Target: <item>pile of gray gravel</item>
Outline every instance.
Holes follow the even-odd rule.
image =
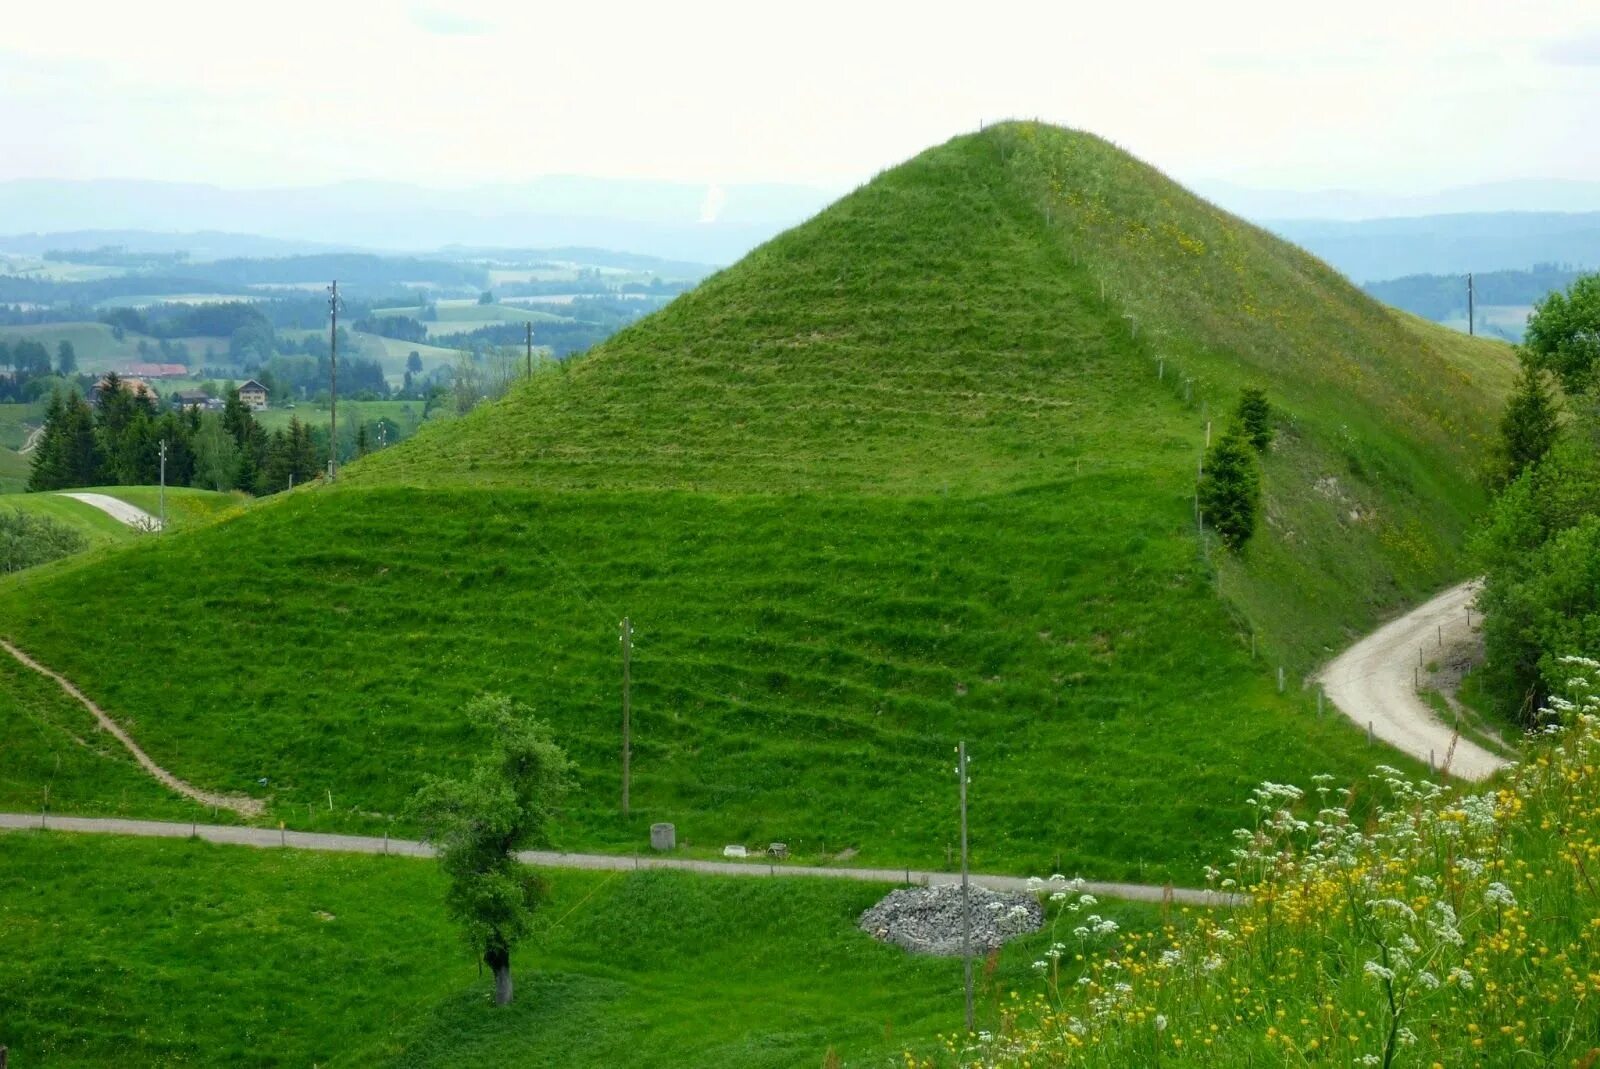
[[[951,956],[962,954],[962,893],[958,884],[895,890],[860,916],[859,927],[881,941],[892,943],[914,953]],[[1022,893],[1003,893],[973,886],[969,890],[971,910],[971,944],[974,955],[984,955],[1012,938],[1039,930],[1044,920],[1044,910],[1033,895]]]

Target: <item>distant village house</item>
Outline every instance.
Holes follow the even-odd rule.
[[[268,400],[268,391],[265,386],[254,380],[250,380],[239,386],[237,391],[240,401],[254,410],[263,410],[267,408]]]
[[[172,396],[173,402],[181,410],[197,409],[204,410],[211,410],[223,408],[222,401],[207,394],[204,390],[196,389],[177,390]]]
[[[117,376],[121,387],[136,397],[142,392],[154,401],[159,399],[159,392],[148,383],[139,378]],[[100,394],[106,389],[111,376],[107,375],[97,381],[88,399],[91,404],[98,404]]]

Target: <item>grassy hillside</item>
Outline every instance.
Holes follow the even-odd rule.
[[[349,468],[338,489],[310,491],[101,564],[53,569],[0,590],[0,629],[134,722],[150,751],[194,782],[268,795],[281,819],[357,822],[397,811],[424,772],[458,767],[475,744],[457,710],[475,691],[505,689],[537,705],[582,764],[582,789],[561,832],[567,845],[638,846],[650,820],[674,820],[692,848],[784,840],[804,851],[859,847],[862,860],[943,863],[954,819],[949,750],[963,736],[975,751],[974,852],[986,867],[1191,878],[1226,842],[1249,784],[1331,772],[1351,778],[1378,758],[1344,722],[1314,720],[1298,679],[1352,631],[1460,576],[1460,538],[1484,497],[1474,478],[1505,382],[1508,351],[1391,314],[1306,255],[1215,210],[1099,140],[1029,124],[953,140],[893,170],[582,358],[544,372],[497,403]],[[1265,459],[1266,522],[1237,560],[1195,534],[1192,491],[1207,420],[1219,421],[1245,383],[1264,386],[1279,408],[1277,444]],[[618,619],[635,622],[635,813],[618,818]],[[136,612],[141,622],[85,649],[83,630]],[[337,812],[305,811],[333,791]]]
[[[778,1067],[819,1064],[830,1047],[851,1065],[882,1065],[906,1047],[929,1051],[936,1033],[961,1013],[961,964],[955,959],[913,958],[854,929],[855,918],[888,888],[837,881],[715,880],[668,873],[549,873],[550,899],[518,959],[518,1001],[505,1011],[488,1004],[483,982],[439,906],[444,887],[433,865],[410,859],[307,855],[201,844],[0,832],[0,1015],[15,1062],[54,1066],[151,1065],[502,1066]],[[980,978],[980,1014],[992,1022],[999,993],[1028,982],[1029,964],[1048,942],[1040,935],[1010,946]],[[1115,905],[1105,912],[1126,927],[1149,927],[1155,911]]]
[[[14,343],[19,340],[35,340],[47,346],[54,364],[58,343],[63,340],[71,341],[81,369],[87,371],[119,366],[128,361],[140,360],[137,349],[138,335],[131,335],[120,341],[115,337],[110,326],[100,322],[74,322],[0,327],[0,338]]]
[[[31,455],[26,456],[8,448],[0,447],[0,495],[20,493],[25,490],[32,470]]]
[[[0,508],[7,508],[50,518],[78,531],[88,539],[91,546],[125,542],[141,537],[141,533],[91,505],[56,493],[18,493],[0,497]]]
[[[52,518],[78,530],[94,545],[118,544],[139,539],[143,534],[94,506],[56,492],[0,494],[0,508],[11,508]],[[167,487],[165,491],[166,510],[169,530],[175,531],[219,516],[228,509],[243,504],[245,496],[185,487]],[[161,491],[155,486],[84,487],[73,493],[97,493],[117,498],[155,515],[159,513]]]

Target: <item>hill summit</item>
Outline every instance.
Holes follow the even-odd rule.
[[[1192,196],[1103,140],[1020,122],[957,138],[891,170],[588,354],[535,375],[505,399],[353,465],[334,489],[305,489],[221,524],[32,579],[0,603],[0,630],[138,724],[140,742],[191,783],[269,795],[285,815],[330,791],[358,813],[397,813],[424,773],[457,769],[476,745],[458,711],[473,694],[492,689],[524,697],[548,718],[582,770],[563,845],[635,848],[652,820],[672,820],[691,844],[784,841],[800,856],[853,847],[864,861],[943,863],[953,816],[950,750],[963,737],[975,753],[973,844],[980,866],[1187,879],[1222,848],[1254,783],[1359,775],[1378,758],[1349,723],[1309,716],[1310,698],[1275,678],[1297,679],[1379,616],[1459,576],[1462,534],[1484,497],[1475,477],[1512,364],[1505,346],[1456,336],[1379,306],[1318,261]],[[1264,518],[1239,555],[1195,530],[1199,456],[1248,385],[1266,390],[1277,435],[1263,459]],[[618,620],[634,625],[634,810],[618,815]],[[86,650],[78,636],[120,615],[142,620]]]

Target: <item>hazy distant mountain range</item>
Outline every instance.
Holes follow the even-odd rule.
[[[1214,181],[1196,181],[1191,189],[1236,214],[1252,220],[1328,220],[1351,221],[1401,217],[1512,212],[1569,213],[1600,212],[1600,181],[1526,179],[1464,186],[1429,193],[1405,195],[1339,190],[1290,191],[1261,189]]]
[[[808,217],[835,196],[830,191],[786,185],[708,185],[557,176],[515,185],[492,185],[452,191],[396,183],[354,182],[312,187],[253,190],[135,180],[60,181],[18,180],[0,183],[0,233],[21,235],[84,231],[216,232],[255,235],[290,243],[299,251],[309,247],[420,251],[449,245],[542,247],[572,245],[617,249],[703,263],[729,263],[773,234]]]
[[[525,182],[446,191],[399,183],[351,182],[312,187],[251,190],[137,180],[16,180],[0,183],[0,235],[0,251],[38,254],[50,248],[119,245],[150,251],[187,250],[194,259],[349,250],[424,252],[449,246],[482,248],[576,246],[621,250],[697,263],[728,264],[776,233],[813,215],[841,191],[796,185],[721,185],[557,176]],[[1197,192],[1305,247],[1361,283],[1412,274],[1521,269],[1547,262],[1600,268],[1600,182],[1528,180],[1465,187],[1418,196],[1391,196],[1345,191],[1287,192],[1198,181]]]
[[[1600,212],[1570,213],[1522,212],[1441,215],[1358,221],[1312,220],[1264,221],[1265,227],[1310,251],[1360,283],[1420,274],[1458,274],[1529,268],[1549,263],[1589,269],[1600,268]]]

